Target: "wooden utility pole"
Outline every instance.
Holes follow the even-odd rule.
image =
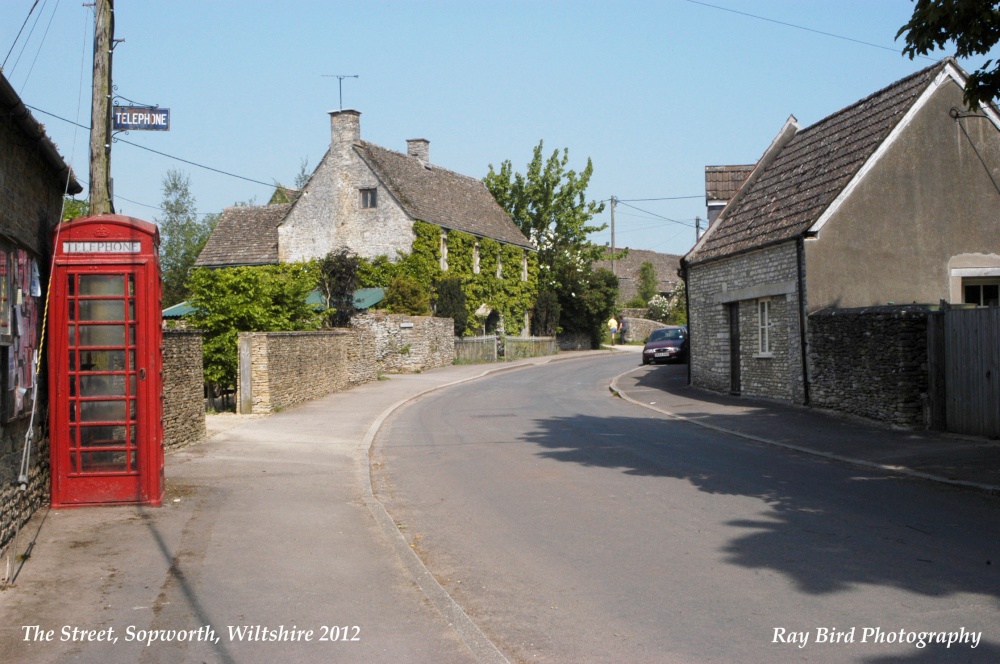
[[[111,67],[114,29],[113,0],[94,0],[95,24],[90,152],[89,193],[90,213],[94,215],[114,212],[111,187],[110,155],[111,151]]]
[[[611,204],[610,209],[610,219],[611,241],[611,270],[614,275],[615,273],[615,265],[614,256],[616,251],[615,236],[615,217],[616,197],[612,194],[610,201]]]

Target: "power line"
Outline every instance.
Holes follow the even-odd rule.
[[[624,199],[616,198],[616,202],[637,202],[660,201],[694,199],[699,199],[704,198],[704,194],[697,194],[699,195],[681,196],[655,198],[633,199]]]
[[[755,19],[772,23],[829,37],[843,40],[871,47],[890,51],[898,54],[902,54],[901,50],[893,47],[889,47],[811,28],[745,12],[712,4],[698,0],[685,0],[690,3]],[[929,60],[935,59],[927,56],[917,56]]]
[[[618,203],[628,207],[652,216],[669,222],[689,227],[693,227],[693,224],[686,223],[686,222],[673,219],[633,206],[616,199]]]

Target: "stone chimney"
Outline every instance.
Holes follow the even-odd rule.
[[[407,139],[407,151],[409,156],[415,157],[425,163],[429,163],[429,141],[423,138]]]
[[[329,112],[331,119],[331,148],[333,149],[349,147],[360,140],[360,112],[352,109],[344,109]]]

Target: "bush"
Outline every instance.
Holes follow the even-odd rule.
[[[440,280],[437,285],[436,315],[453,319],[455,336],[462,336],[466,328],[468,321],[467,299],[463,289],[461,279],[455,277]]]
[[[386,294],[386,308],[389,312],[419,316],[426,316],[431,314],[430,303],[430,292],[423,284],[410,277],[401,275],[394,277],[390,282]]]

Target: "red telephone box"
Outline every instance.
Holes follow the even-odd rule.
[[[120,215],[103,215],[77,219],[61,225],[57,232],[48,326],[49,334],[51,501],[53,507],[123,503],[161,505],[163,493],[161,310],[161,283],[157,256],[159,237],[155,224]]]

